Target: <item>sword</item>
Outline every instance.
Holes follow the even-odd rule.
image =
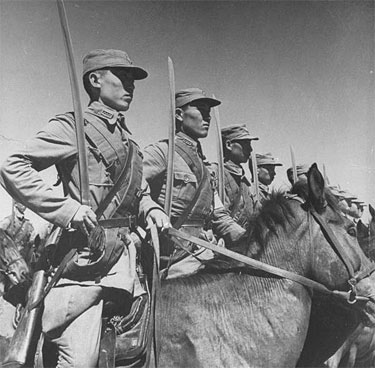
[[[290,150],[292,166],[293,178],[294,183],[295,185],[298,180],[297,171],[295,157],[294,151],[292,146],[290,144]]]
[[[216,107],[213,107],[213,111],[215,120],[215,124],[217,136],[217,151],[218,173],[218,190],[219,196],[223,204],[224,204],[225,198],[225,193],[224,172],[223,151],[221,131],[221,124],[219,110],[218,106],[214,106]],[[215,99],[216,99],[215,95],[211,96]]]
[[[175,145],[175,83],[174,68],[172,60],[169,56],[168,59],[169,86],[170,94],[170,120],[168,136],[167,176],[164,209],[168,216],[171,217],[172,197],[173,185],[174,167]]]
[[[89,205],[89,186],[88,169],[86,149],[85,139],[84,124],[82,109],[79,92],[79,86],[74,60],[72,43],[63,0],[57,0],[57,4],[59,15],[64,41],[65,50],[66,54],[73,102],[76,125],[75,123],[77,142],[79,175],[80,181],[80,191],[81,203],[84,205]]]
[[[259,184],[257,168],[256,155],[254,149],[251,153],[252,169],[253,173],[253,177],[255,189],[255,193],[256,201],[259,205],[260,201]]]
[[[327,185],[331,184],[329,182],[329,181],[328,177],[326,173],[326,168],[324,163],[323,166],[323,175],[326,186]]]

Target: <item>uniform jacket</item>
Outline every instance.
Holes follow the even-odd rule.
[[[224,163],[225,185],[225,207],[235,221],[244,228],[247,228],[249,218],[254,212],[254,199],[250,187],[250,182],[246,177],[243,168],[229,160]]]
[[[162,207],[164,204],[165,197],[168,141],[160,141],[145,148],[144,153],[144,176],[150,186],[152,198]],[[205,197],[204,203],[198,203],[200,217],[206,220],[211,217],[214,231],[216,235],[224,238],[228,243],[236,241],[245,233],[244,229],[234,222],[225,209],[211,183],[209,198]],[[198,186],[196,177],[183,158],[176,151],[174,166],[174,178],[171,217],[176,219],[181,215],[192,199]],[[196,159],[198,164],[203,166],[205,170],[208,170],[207,165],[203,161],[198,143],[180,131],[176,136],[176,142],[179,141],[191,150]],[[207,180],[212,180],[211,174],[207,176]]]
[[[56,116],[37,135],[26,143],[23,149],[11,155],[5,162],[0,171],[2,184],[11,196],[48,221],[64,228],[69,226],[70,222],[80,206],[77,179],[73,177],[77,169],[77,152],[74,122]],[[108,191],[113,182],[115,171],[105,165],[99,152],[89,144],[87,144],[87,153],[90,188],[91,206],[95,209]],[[129,135],[124,122],[118,120],[120,113],[98,102],[94,102],[86,110],[84,116],[86,121],[106,126],[112,140],[122,140],[125,150],[123,156],[126,155]],[[101,285],[122,288],[132,292],[134,287],[135,265],[135,250],[128,248],[109,274],[102,279]],[[61,195],[58,190],[44,181],[39,172],[53,165],[57,166],[62,177],[65,195]],[[140,199],[139,212],[141,216],[148,213],[149,209],[155,206],[147,191],[146,182]],[[118,202],[122,199],[118,196],[113,200]],[[123,212],[120,205],[118,212]]]

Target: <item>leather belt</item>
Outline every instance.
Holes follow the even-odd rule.
[[[137,219],[135,215],[130,215],[126,217],[123,217],[115,218],[99,220],[98,222],[101,227],[105,228],[127,227],[132,229],[137,227]]]

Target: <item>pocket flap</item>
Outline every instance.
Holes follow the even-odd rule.
[[[197,179],[195,175],[191,173],[181,172],[175,172],[174,174],[174,178],[177,180],[183,181],[186,183],[192,182],[197,183]]]

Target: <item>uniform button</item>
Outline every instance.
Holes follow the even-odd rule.
[[[189,178],[186,174],[184,177],[184,182],[187,183],[191,180]]]

